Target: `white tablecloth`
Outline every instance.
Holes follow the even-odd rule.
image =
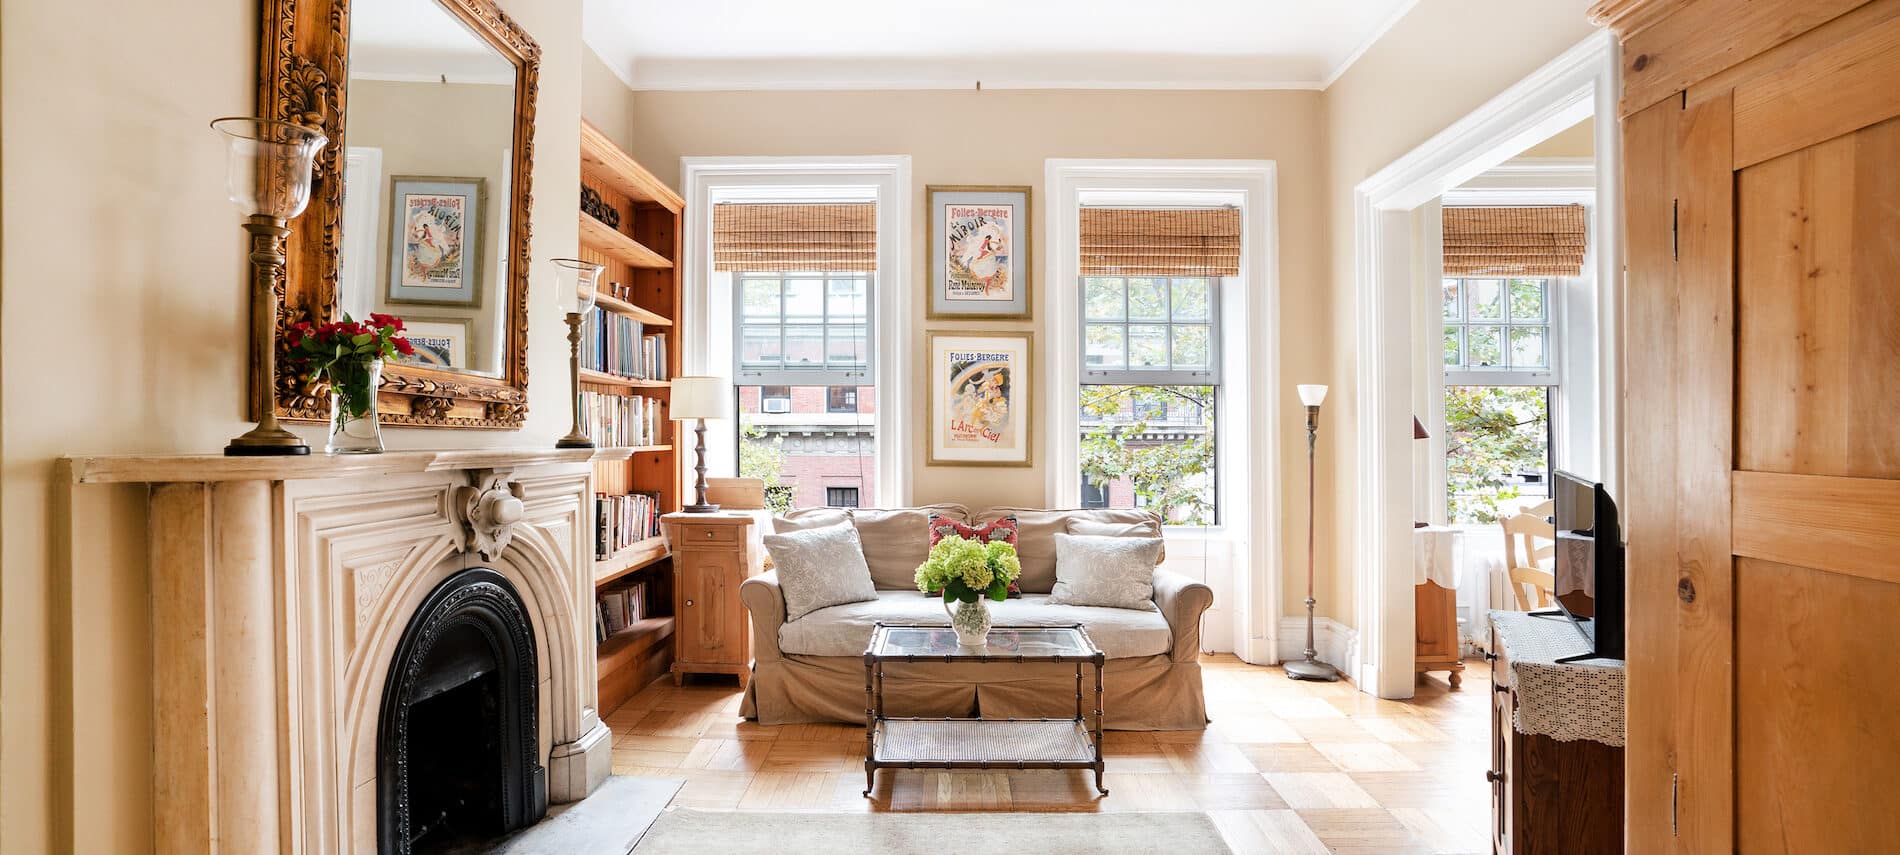
[[[1463,558],[1463,532],[1458,528],[1447,526],[1428,526],[1414,529],[1415,586],[1431,581],[1449,590],[1455,590],[1459,587]]]

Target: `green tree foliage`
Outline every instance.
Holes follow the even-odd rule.
[[[777,514],[791,510],[794,499],[792,491],[780,485],[780,474],[786,464],[781,438],[775,435],[768,436],[762,428],[753,424],[744,424],[741,429],[739,476],[763,480],[766,506]]]
[[[1447,386],[1446,390],[1447,468],[1450,520],[1456,524],[1487,523],[1500,519],[1500,507],[1522,495],[1517,485],[1505,481],[1514,472],[1541,471],[1547,467],[1548,401],[1546,388],[1536,387]]]
[[[1118,386],[1088,385],[1081,389],[1082,413],[1100,418],[1101,422],[1085,426],[1080,448],[1081,474],[1092,483],[1104,484],[1125,478],[1132,485],[1140,506],[1153,510],[1171,524],[1206,525],[1215,521],[1211,477],[1215,461],[1213,432],[1214,388],[1209,386]],[[1138,440],[1150,429],[1149,418],[1171,407],[1178,413],[1190,405],[1197,406],[1207,432],[1183,440],[1146,444]]]

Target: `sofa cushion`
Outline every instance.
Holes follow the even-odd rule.
[[[1054,536],[1057,546],[1056,584],[1049,598],[1052,603],[1155,611],[1153,579],[1162,544],[1160,537],[1087,536],[1058,533]]]
[[[1160,518],[1151,511],[1136,509],[1089,509],[1051,510],[999,507],[985,510],[974,515],[971,523],[981,525],[1005,516],[1015,516],[1018,522],[1017,550],[1022,569],[1019,585],[1025,593],[1048,593],[1054,590],[1056,551],[1054,534],[1067,532],[1071,520],[1130,525],[1150,522],[1156,526],[1160,526]],[[1156,560],[1165,560],[1165,554]]]
[[[763,544],[773,557],[784,597],[787,619],[795,620],[814,610],[840,604],[874,600],[876,595],[859,543],[859,533],[851,526],[842,523],[833,526],[763,536]]]
[[[900,591],[880,591],[876,600],[818,609],[779,627],[779,647],[783,654],[831,657],[862,657],[876,622],[949,625],[940,600]],[[1046,595],[1028,594],[1020,599],[987,603],[995,625],[1057,625],[1080,624],[1110,660],[1168,654],[1174,634],[1161,612],[1050,604]]]
[[[973,526],[959,519],[932,513],[929,524],[930,535],[929,542],[932,549],[945,537],[955,537],[984,544],[999,542],[1015,547],[1017,539],[1016,521],[1014,517],[1003,517],[982,526]],[[1022,592],[1017,582],[1012,581],[1007,584],[1007,596],[1013,598],[1022,596]],[[941,588],[921,593],[927,596],[941,596]]]
[[[933,514],[960,520],[968,520],[968,508],[954,504],[937,504],[905,509],[849,509],[817,508],[794,510],[774,519],[774,529],[780,532],[819,527],[849,520],[858,532],[864,557],[876,588],[880,590],[915,590],[915,569],[929,557],[929,520]]]

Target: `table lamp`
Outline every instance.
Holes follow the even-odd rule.
[[[570,369],[573,419],[570,433],[557,441],[556,448],[594,448],[595,444],[583,429],[585,417],[579,384],[581,327],[595,303],[595,286],[605,266],[579,259],[557,258],[549,262],[555,271],[556,283],[554,294],[569,327]]]
[[[310,197],[315,157],[328,140],[322,132],[305,126],[257,117],[230,117],[214,120],[210,126],[222,134],[227,146],[227,196],[246,216],[243,228],[250,235],[251,311],[253,348],[252,403],[259,422],[255,428],[233,439],[223,452],[228,456],[308,455],[310,450],[301,438],[280,426],[276,416],[276,357],[277,287],[286,270],[285,240],[289,234],[288,221],[304,212]]]
[[[1339,680],[1339,672],[1332,666],[1316,659],[1315,638],[1314,556],[1315,552],[1314,522],[1315,510],[1315,452],[1319,410],[1329,388],[1324,385],[1303,385],[1297,387],[1298,395],[1307,412],[1307,430],[1309,467],[1309,479],[1307,549],[1308,555],[1306,608],[1307,612],[1307,626],[1303,660],[1288,663],[1284,666],[1289,679],[1335,681]]]
[[[687,513],[711,513],[719,510],[719,505],[707,503],[707,490],[705,454],[705,420],[731,418],[732,392],[725,378],[710,376],[682,376],[671,380],[671,398],[669,418],[675,421],[696,420],[696,466],[695,501],[681,509]]]

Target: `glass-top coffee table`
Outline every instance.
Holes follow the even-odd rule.
[[[1081,626],[994,626],[984,647],[960,646],[950,626],[879,623],[865,652],[867,708],[866,797],[870,795],[878,768],[1007,769],[1093,769],[1097,791],[1104,795],[1102,745],[1104,655]],[[921,663],[1074,663],[1076,712],[1072,718],[1048,719],[913,718],[887,716],[884,711],[884,664],[890,662]],[[1084,713],[1084,664],[1093,666],[1093,709]]]

